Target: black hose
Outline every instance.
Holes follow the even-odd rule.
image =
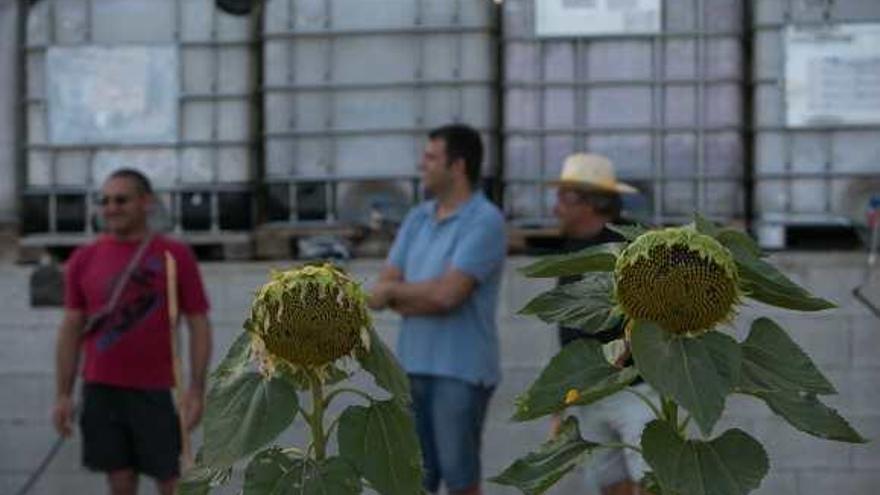
[[[871,312],[875,317],[880,318],[880,309],[875,305],[866,297],[861,293],[861,287],[857,287],[853,289],[853,293],[854,297],[866,306]]]
[[[53,444],[46,455],[36,469],[31,474],[25,483],[16,493],[16,495],[24,495],[28,493],[42,476],[51,462],[55,457],[64,443],[66,437],[59,436]]]

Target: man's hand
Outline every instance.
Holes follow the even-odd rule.
[[[73,432],[72,425],[74,413],[74,402],[70,396],[59,396],[56,400],[52,413],[52,420],[56,430],[60,435],[66,438],[71,436]]]
[[[184,426],[187,432],[192,431],[199,423],[203,414],[204,404],[204,390],[195,388],[189,388],[184,397],[183,402]]]
[[[379,310],[385,308],[392,304],[391,295],[392,286],[397,282],[387,280],[381,280],[373,286],[370,292],[368,300],[368,306],[375,310]]]

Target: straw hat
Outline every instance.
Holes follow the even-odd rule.
[[[567,156],[564,162],[559,180],[551,181],[550,184],[556,186],[564,186],[619,193],[633,193],[638,192],[636,188],[625,183],[617,181],[613,163],[607,158],[598,154],[577,153]]]

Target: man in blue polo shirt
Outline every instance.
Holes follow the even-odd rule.
[[[444,483],[450,495],[480,494],[480,447],[483,422],[490,397],[500,378],[499,347],[495,320],[500,281],[506,249],[506,237],[503,215],[478,189],[483,150],[479,134],[466,125],[449,125],[431,131],[421,163],[422,184],[430,198],[410,211],[400,229],[379,278],[370,295],[370,306],[374,309],[390,308],[403,316],[397,354],[411,381],[413,408],[425,466],[425,489],[433,493]]]

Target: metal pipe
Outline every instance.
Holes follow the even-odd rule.
[[[757,122],[754,93],[756,89],[754,43],[754,32],[751,27],[754,22],[754,15],[752,0],[741,1],[742,9],[742,19],[743,33],[741,37],[740,48],[742,55],[742,80],[748,82],[742,93],[742,120],[743,166],[744,220],[746,227],[752,234],[756,234],[754,226],[756,203],[756,195],[754,190],[756,186],[755,178],[756,170],[755,144],[756,134],[753,130]]]
[[[494,135],[494,145],[496,161],[495,166],[495,179],[492,192],[493,198],[502,210],[505,208],[505,166],[506,160],[505,135],[504,131],[506,115],[504,104],[505,96],[505,89],[502,84],[506,76],[506,56],[504,36],[504,7],[502,3],[493,3],[492,7],[495,33],[492,39],[495,59],[495,70],[493,87],[494,97],[494,109],[493,124],[495,128],[491,135]]]
[[[439,25],[435,26],[427,25],[413,26],[387,27],[380,29],[348,29],[334,30],[328,26],[324,29],[298,29],[294,31],[265,33],[261,38],[268,41],[308,38],[331,38],[397,35],[401,36],[422,35],[455,34],[491,34],[491,29],[485,26]],[[333,0],[326,0],[325,5],[329,5]],[[329,15],[326,22],[330,22]]]
[[[16,9],[17,19],[16,46],[19,48],[15,56],[17,69],[16,88],[15,95],[17,102],[13,132],[13,142],[16,146],[15,151],[15,191],[23,191],[27,182],[27,156],[25,144],[30,138],[27,123],[28,106],[26,102],[28,77],[27,68],[27,53],[21,49],[27,42],[27,22],[29,10],[28,0],[18,0]],[[23,217],[24,209],[23,195],[19,193],[15,199],[16,216],[20,219]],[[19,224],[19,233],[23,230]]]

